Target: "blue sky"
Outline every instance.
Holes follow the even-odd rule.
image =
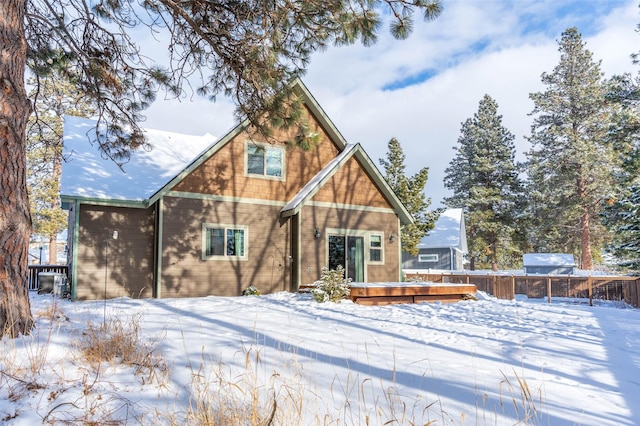
[[[430,171],[425,194],[432,199],[432,207],[438,207],[448,192],[443,185],[444,171],[453,157],[462,122],[474,114],[482,97],[487,93],[497,101],[504,125],[516,136],[517,154],[521,160],[528,144],[524,138],[530,132],[532,104],[528,93],[544,90],[539,78],[543,72],[551,72],[558,61],[557,41],[565,29],[576,26],[596,60],[601,60],[605,77],[626,72],[638,73],[640,67],[631,63],[630,55],[640,50],[640,35],[636,31],[640,18],[639,0],[443,0],[444,11],[436,21],[424,22],[418,17],[413,34],[407,40],[395,41],[384,26],[377,44],[368,48],[360,45],[328,49],[314,56],[303,80],[348,141],[361,143],[375,163],[386,155],[388,141],[394,136],[399,140],[407,157],[407,173],[411,174],[426,166]],[[145,127],[184,133],[224,135],[234,123],[231,103],[223,99],[213,104],[203,99],[189,98],[179,102],[158,102],[149,112]]]

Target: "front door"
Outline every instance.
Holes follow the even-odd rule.
[[[329,248],[328,252],[329,262],[329,269],[335,270],[338,265],[342,265],[345,270],[346,278],[351,278],[352,282],[364,282],[364,236],[329,235]]]

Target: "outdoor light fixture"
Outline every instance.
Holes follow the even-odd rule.
[[[320,235],[320,230],[317,228],[315,228],[314,231],[314,235],[315,239],[319,239],[321,234]]]
[[[395,241],[395,237],[396,238],[394,233],[392,233],[394,232],[390,233],[389,238],[389,242],[392,243]]]

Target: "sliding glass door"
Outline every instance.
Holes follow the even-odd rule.
[[[329,268],[335,270],[338,265],[342,265],[345,270],[346,277],[351,279],[354,282],[364,282],[364,255],[365,251],[364,236],[334,235],[329,235],[328,248]]]

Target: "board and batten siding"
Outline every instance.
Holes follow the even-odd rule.
[[[336,234],[366,236],[373,234],[382,235],[384,263],[369,263],[369,257],[368,246],[365,245],[365,282],[394,282],[400,279],[398,236],[399,221],[394,211],[385,212],[354,208],[354,209],[343,208],[339,209],[329,207],[305,206],[301,212],[301,223],[300,230],[303,243],[301,247],[301,285],[311,284],[320,278],[322,266],[328,266],[328,233]],[[320,238],[314,239],[314,232],[317,227],[321,233]],[[391,242],[388,237],[392,232],[395,236],[395,240]],[[365,244],[369,241],[365,237]]]
[[[147,298],[152,297],[153,273],[154,221],[154,209],[137,209],[81,204],[78,234],[77,267],[74,279],[77,299],[101,299],[118,297]],[[113,239],[113,231],[118,232],[117,239]]]
[[[262,293],[289,290],[289,222],[279,224],[279,215],[280,205],[260,204],[245,202],[227,202],[194,195],[194,198],[165,197],[163,202],[162,263],[161,297],[195,297],[211,295],[222,296],[238,296],[250,285],[257,287]],[[202,253],[203,247],[202,227],[204,223],[242,226],[247,228],[248,238],[246,259],[203,259]]]

